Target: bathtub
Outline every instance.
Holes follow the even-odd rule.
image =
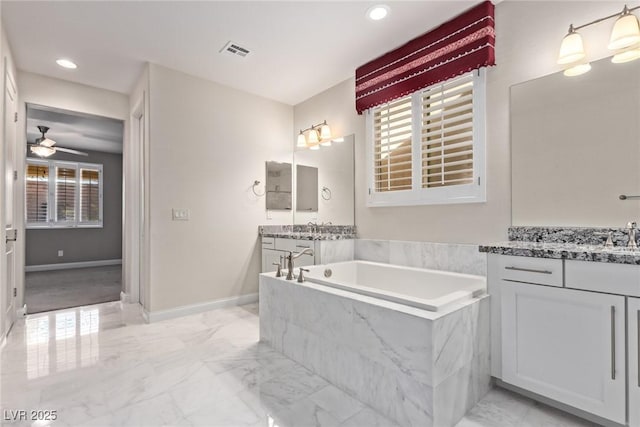
[[[434,312],[449,308],[453,304],[460,303],[480,296],[486,293],[486,277],[480,276],[408,267],[365,261],[350,261],[338,263],[307,267],[310,271],[304,276],[310,282],[410,306]]]
[[[361,261],[349,261],[308,267],[307,280],[301,284],[270,273],[261,273],[259,286],[260,340],[328,381],[345,392],[377,410],[400,426],[439,427],[454,426],[470,408],[474,406],[491,387],[490,366],[490,310],[485,277]]]

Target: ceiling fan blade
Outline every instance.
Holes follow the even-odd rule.
[[[85,156],[88,156],[88,153],[83,152],[71,149],[61,147],[55,146],[57,147],[52,147],[57,151],[65,152],[67,153]]]

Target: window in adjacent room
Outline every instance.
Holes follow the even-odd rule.
[[[98,227],[102,227],[103,223],[102,213],[103,209],[103,166],[98,164],[79,163],[62,161],[27,159],[26,186],[26,200],[27,228]]]

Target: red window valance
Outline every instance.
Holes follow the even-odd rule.
[[[449,21],[396,49],[356,69],[356,109],[359,115],[367,109],[401,97],[431,85],[484,66],[495,65],[495,52],[494,5],[489,1],[485,1]]]

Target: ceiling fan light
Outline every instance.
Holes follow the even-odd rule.
[[[30,147],[30,151],[35,154],[41,157],[48,157],[54,154],[56,150],[50,147],[41,145],[33,145]]]
[[[582,36],[570,27],[569,32],[563,39],[561,45],[557,63],[562,65],[566,64],[570,64],[583,59],[586,57]]]
[[[42,139],[38,142],[39,145],[47,147],[51,147],[56,144],[56,142],[50,139],[45,137],[46,138]]]
[[[637,17],[629,12],[626,8],[622,15],[616,21],[613,28],[608,46],[608,49],[615,50],[627,48],[640,42],[640,25]]]

